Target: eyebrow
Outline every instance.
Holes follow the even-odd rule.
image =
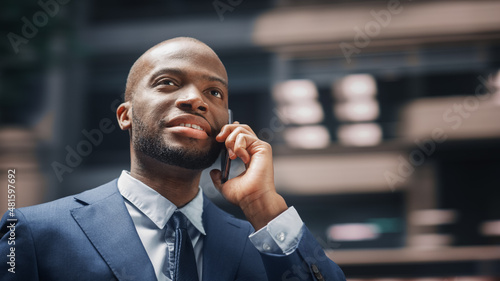
[[[176,68],[163,68],[151,74],[150,84],[152,83],[154,79],[161,75],[166,74],[174,74],[180,76],[187,76],[187,75],[183,70]],[[227,88],[228,88],[228,82],[223,79],[215,76],[207,75],[202,75],[202,78],[209,81],[213,81],[218,82],[222,84]]]

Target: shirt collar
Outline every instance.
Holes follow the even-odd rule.
[[[124,170],[121,174],[118,180],[118,188],[122,196],[137,208],[155,224],[158,228],[163,229],[174,212],[177,208],[175,205],[156,191],[137,179],[131,176],[129,172]],[[201,234],[206,235],[202,222],[203,204],[203,193],[200,187],[199,190],[195,198],[181,208],[179,209],[188,219],[191,223]]]

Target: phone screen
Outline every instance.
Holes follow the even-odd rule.
[[[229,154],[225,145],[221,153],[221,182],[224,183],[228,180],[229,176],[231,160],[229,157]],[[228,111],[228,116],[229,114],[228,124],[232,124],[233,120],[232,112],[229,108]]]

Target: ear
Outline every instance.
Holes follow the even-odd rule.
[[[131,128],[132,122],[132,115],[131,117],[132,110],[131,105],[129,101],[128,101],[119,105],[119,106],[116,111],[117,118],[119,125],[122,130],[127,130]]]

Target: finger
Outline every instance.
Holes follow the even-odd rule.
[[[230,158],[233,160],[239,157],[246,163],[250,160],[250,155],[247,149],[249,145],[258,139],[257,137],[249,134],[242,128],[238,128],[230,134],[226,139],[225,144],[228,150]]]
[[[259,140],[257,136],[256,135],[241,127],[236,127],[226,138],[226,146],[236,149],[235,144],[237,139],[239,135],[245,136],[246,143],[245,147],[246,147],[255,141]]]
[[[245,124],[241,124],[240,125],[238,121],[236,121],[232,124],[228,124],[224,126],[216,137],[216,141],[223,142],[231,133],[239,128],[245,131],[250,134],[255,135],[256,135],[254,131],[249,126]]]
[[[226,147],[227,151],[228,151],[229,157],[232,161],[233,160],[237,158],[237,156],[232,149],[233,148],[230,148]]]
[[[247,126],[246,126],[243,125],[232,128],[228,128],[229,132],[229,133],[226,137],[226,143],[228,139],[232,141],[236,140],[235,139],[238,134],[243,134],[251,136],[257,138],[257,137],[253,131]]]
[[[225,140],[226,144],[230,144],[234,143],[236,138],[237,134],[242,133],[242,131],[239,127],[235,127],[233,128],[228,128],[226,138],[225,136]]]
[[[251,134],[256,135],[252,128],[248,125],[246,124],[240,124],[240,127],[246,130],[251,133]]]
[[[239,134],[243,134],[246,133],[242,128],[236,127],[231,131],[229,135],[227,135],[225,139],[225,143],[226,147],[232,149],[234,152],[234,145],[236,141],[236,139]]]
[[[242,160],[246,165],[250,160],[250,156],[247,150],[247,136],[243,134],[238,134],[240,135],[237,135],[233,151],[234,149],[235,154],[242,159]]]

